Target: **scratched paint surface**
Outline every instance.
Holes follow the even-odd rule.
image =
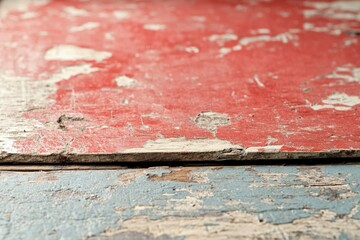
[[[32,239],[41,237],[45,239],[83,239],[87,238],[140,239],[238,239],[242,237],[256,239],[328,239],[360,239],[360,176],[359,165],[341,165],[337,166],[280,166],[180,168],[159,168],[124,170],[25,172],[0,172],[0,186],[2,190],[0,197],[0,239]]]
[[[240,159],[255,153],[286,153],[278,158],[298,157],[302,154],[346,150],[349,156],[359,156],[360,142],[360,46],[359,39],[360,1],[286,1],[266,0],[236,1],[232,0],[218,1],[198,0],[190,1],[79,1],[75,0],[57,1],[16,1],[6,0],[0,5],[0,85],[0,143],[1,161],[20,161],[19,158],[11,158],[11,154],[30,155],[46,155],[57,154],[73,156],[84,154],[127,154],[155,152],[224,152],[220,158]],[[209,160],[218,159],[214,156],[205,156]],[[191,160],[200,159],[196,154]],[[40,159],[30,158],[34,162]]]

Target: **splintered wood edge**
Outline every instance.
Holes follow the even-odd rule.
[[[49,153],[25,153],[0,151],[0,164],[15,163],[38,164],[44,164],[48,163],[52,164],[65,163],[73,164],[80,163],[135,163],[158,162],[205,162],[240,161],[277,160],[340,158],[355,158],[360,157],[360,149],[343,149],[324,151],[291,151],[284,149],[283,145],[254,146],[246,148],[240,145],[234,144],[229,141],[217,139],[196,139],[174,138],[164,138],[160,139],[147,141],[141,148],[130,148],[117,153],[80,153],[66,151]]]
[[[70,163],[74,164],[79,163],[135,163],[158,162],[199,162],[212,161],[216,162],[223,161],[237,161],[278,160],[313,159],[336,158],[360,158],[360,150],[334,150],[326,152],[247,152],[243,150],[235,149],[227,149],[222,151],[204,152],[153,152],[131,153],[97,154],[72,154],[68,153],[48,154],[22,154],[0,153],[0,164],[7,164],[19,163],[28,164],[59,164]]]

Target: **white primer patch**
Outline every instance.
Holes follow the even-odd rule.
[[[243,46],[244,46],[257,42],[269,41],[273,41],[282,42],[286,44],[287,43],[291,40],[295,39],[297,38],[293,35],[289,33],[283,33],[273,36],[266,35],[262,35],[251,37],[247,37],[240,39],[239,44]]]
[[[239,145],[235,145],[230,142],[225,140],[215,139],[187,139],[183,137],[179,138],[168,138],[153,140],[148,141],[143,148],[139,148],[129,149],[123,153],[136,153],[157,152],[206,152],[221,151],[225,149],[236,148],[243,148]]]
[[[256,31],[260,34],[269,34],[270,32],[270,30],[265,28],[261,28]]]
[[[74,26],[70,28],[70,32],[78,32],[88,30],[94,29],[99,27],[100,25],[100,23],[96,22],[90,22],[86,23],[82,25],[78,26]]]
[[[89,74],[93,72],[95,72],[99,70],[98,68],[94,68],[89,64],[81,64],[79,65],[62,67],[60,71],[52,75],[49,79],[43,81],[54,83],[58,82],[62,80],[66,80],[71,78],[72,77],[82,74]]]
[[[106,32],[104,35],[104,38],[107,40],[111,41],[115,40],[115,38],[114,33],[110,32]]]
[[[241,45],[234,45],[236,46],[232,47],[232,50],[235,51],[239,51],[243,48],[242,47]]]
[[[351,107],[356,105],[360,104],[360,98],[357,96],[350,96],[344,93],[335,93],[323,100],[322,101],[323,103],[331,105],[338,104],[340,105],[351,106]]]
[[[351,110],[351,107],[340,106],[326,105],[321,105],[315,104],[311,106],[312,109],[316,111],[318,110],[327,109],[334,109],[340,111],[346,111]]]
[[[146,24],[142,27],[146,30],[155,31],[159,31],[164,30],[166,29],[166,25],[164,24]]]
[[[220,57],[222,57],[232,52],[232,49],[230,48],[222,47],[224,48],[220,48],[219,51]]]
[[[331,79],[338,79],[342,81],[349,82],[356,82],[360,83],[360,68],[357,67],[357,68],[350,65],[344,65],[346,66],[341,66],[336,68],[333,72],[327,75],[326,74],[326,78]]]
[[[35,119],[27,119],[22,116],[23,112],[30,106],[38,106],[38,103],[42,101],[41,96],[44,92],[40,91],[35,91],[40,88],[32,88],[33,81],[24,77],[8,75],[8,74],[0,72],[0,113],[0,152],[14,153],[18,152],[14,144],[18,140],[26,137],[33,132],[34,128],[39,124]]]
[[[239,43],[244,46],[247,45],[252,44],[250,43],[265,41],[269,41],[271,40],[271,36],[265,35],[260,35],[262,36],[247,37],[240,39]]]
[[[260,28],[258,29],[249,31],[253,34],[270,34],[271,30],[270,32],[270,29],[264,28]]]
[[[354,79],[354,81],[359,82],[360,82],[360,68],[354,68],[352,71]]]
[[[200,51],[197,47],[191,46],[189,47],[185,47],[185,51],[189,53],[199,53]]]
[[[356,0],[351,0],[349,1],[343,1],[323,2],[306,2],[305,5],[311,7],[318,9],[331,9],[340,11],[359,12],[360,10],[360,1]]]
[[[134,79],[130,78],[126,76],[120,76],[116,78],[115,77],[116,84],[117,82],[118,87],[123,87],[128,88],[133,86],[136,85],[137,81]]]
[[[192,16],[191,19],[198,22],[205,22],[207,20],[206,17],[202,16]]]
[[[297,36],[294,35],[288,32],[286,32],[274,36],[266,35],[261,35],[249,37],[245,37],[240,39],[237,45],[236,45],[231,48],[235,51],[238,51],[242,49],[245,46],[258,42],[281,42],[285,44],[289,43],[289,42],[297,39]]]
[[[202,128],[207,130],[213,134],[213,136],[216,136],[217,130],[218,127],[227,126],[231,124],[231,120],[228,114],[208,111],[206,112],[202,112],[198,114],[196,118],[192,119],[197,127]]]
[[[219,44],[219,45],[223,45],[226,42],[230,41],[234,41],[238,40],[238,36],[234,34],[230,33],[225,33],[227,34],[214,34],[212,35],[207,39],[211,42],[215,42]]]
[[[92,49],[79,47],[78,46],[70,45],[59,45],[52,48],[47,51],[44,58],[47,60],[68,61],[84,60],[95,61],[100,62],[112,56],[112,53],[103,51],[97,51]]]
[[[335,13],[330,15],[332,17],[329,17],[335,19],[352,20],[360,20],[360,13]]]
[[[130,17],[130,13],[127,11],[122,11],[118,10],[120,11],[115,11],[114,10],[113,15],[117,20],[121,20],[128,19]]]
[[[15,11],[24,12],[32,5],[39,6],[48,4],[51,1],[49,0],[36,0],[38,1],[30,0],[2,0],[0,4],[0,19],[5,18],[7,17],[10,12]]]
[[[65,13],[66,13],[72,16],[87,16],[89,14],[86,10],[73,7],[69,6],[64,8]]]
[[[47,79],[41,80],[34,80],[23,77],[10,75],[0,72],[0,112],[4,114],[0,114],[0,152],[14,153],[18,152],[13,142],[29,137],[38,129],[56,129],[59,125],[55,122],[53,122],[44,124],[34,119],[30,119],[23,117],[23,113],[32,109],[42,108],[50,105],[53,103],[54,99],[49,98],[50,95],[54,94],[57,89],[55,83],[60,81],[65,80],[80,74],[88,74],[96,71],[99,69],[93,67],[89,64],[81,64],[79,65],[63,67],[59,72],[55,73]],[[32,150],[36,152],[36,148]]]
[[[323,105],[315,104],[310,107],[314,110],[329,109],[333,109],[341,111],[346,111],[351,110],[351,107],[360,104],[360,98],[357,96],[350,96],[344,93],[335,93],[321,101],[326,105]]]
[[[307,22],[303,24],[303,29],[307,31],[321,32],[325,32],[334,35],[340,35],[342,31],[338,28],[334,26],[328,25],[329,26],[324,26],[320,27],[316,26],[312,23]]]
[[[245,153],[245,154],[250,153],[264,152],[265,153],[276,153],[280,152],[280,151],[283,146],[284,145],[268,145],[270,146],[254,147],[250,147],[246,148]]]
[[[27,20],[25,19],[30,19],[35,18],[39,16],[38,13],[34,12],[25,12],[27,13],[23,13],[20,17],[22,19]]]
[[[319,14],[318,10],[312,9],[307,9],[303,11],[303,14],[305,18],[311,18]]]
[[[335,19],[354,20],[360,20],[360,1],[356,0],[352,0],[348,1],[344,1],[322,2],[305,2],[305,6],[315,8],[313,9],[307,9],[303,11],[304,18],[310,18],[316,16],[321,16],[327,18]]]
[[[240,239],[244,240],[257,239],[299,239],[299,231],[301,231],[301,239],[305,240],[314,239],[315,235],[319,239],[340,239],[343,233],[351,239],[358,239],[360,235],[358,230],[360,226],[360,221],[347,216],[340,218],[336,217],[337,213],[327,210],[321,210],[316,212],[309,217],[300,217],[295,220],[288,223],[280,224],[273,224],[269,222],[260,222],[261,214],[251,212],[247,213],[239,211],[225,211],[227,212],[216,211],[216,213],[202,213],[198,215],[189,217],[179,216],[176,214],[154,220],[147,216],[138,214],[122,223],[121,227],[114,229],[108,229],[104,235],[104,238],[116,238],[121,239],[124,233],[134,232],[138,232],[155,239],[161,239],[164,235],[168,238],[184,238],[188,240],[192,240],[205,239],[209,240]],[[237,200],[230,200],[231,204],[237,203],[236,207],[247,205],[247,204]],[[187,209],[180,209],[181,212],[190,212],[194,208],[189,203]],[[153,210],[157,208],[152,205],[145,208]],[[281,206],[277,209],[281,209]]]
[[[255,75],[253,78],[255,82],[260,88],[264,88],[265,86],[264,85],[260,80],[258,76],[259,75]]]

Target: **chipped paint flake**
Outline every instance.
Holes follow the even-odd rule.
[[[232,52],[232,49],[230,48],[220,48],[219,51],[220,57],[222,57]]]
[[[64,8],[65,13],[67,13],[69,15],[77,17],[80,16],[88,16],[89,14],[86,10],[77,8],[76,7],[68,6]]]
[[[330,211],[325,211],[315,216],[299,219],[291,223],[279,225],[262,222],[256,215],[246,213],[239,211],[230,211],[225,213],[215,214],[208,214],[197,217],[182,217],[174,216],[153,220],[146,216],[138,216],[124,222],[121,228],[117,229],[107,230],[106,237],[115,236],[122,236],[121,233],[132,232],[139,232],[144,233],[155,238],[160,238],[161,236],[182,237],[190,240],[200,239],[206,236],[206,239],[260,239],[264,237],[274,239],[284,239],[284,235],[288,239],[299,238],[299,230],[303,239],[313,239],[314,235],[314,231],[316,228],[317,236],[323,239],[339,239],[342,233],[346,229],[349,237],[355,239],[360,237],[358,229],[360,228],[360,221],[355,219],[343,218],[333,219],[337,215]],[[302,229],[311,229],[308,231],[300,231]],[[193,204],[199,204],[194,201]]]
[[[322,32],[328,33],[334,35],[340,35],[342,32],[342,30],[335,26],[330,25],[319,27],[312,23],[307,22],[303,24],[303,29],[307,31]]]
[[[82,25],[78,26],[74,26],[70,28],[70,32],[79,32],[87,30],[91,30],[99,27],[100,25],[100,23],[96,22],[90,22],[86,23]]]
[[[342,11],[359,12],[360,10],[360,2],[356,0],[350,0],[348,1],[342,1],[322,2],[305,2],[305,5],[308,6],[318,9],[330,9]]]
[[[262,34],[269,34],[271,32],[270,29],[265,28],[261,28],[257,30],[257,33]]]
[[[109,52],[101,51],[97,51],[92,49],[79,47],[78,46],[70,45],[58,45],[48,50],[45,54],[45,59],[51,61],[51,60],[56,61],[69,61],[84,60],[95,61],[100,62],[111,57],[113,55]]]
[[[51,77],[43,81],[54,83],[58,82],[58,81],[70,79],[72,77],[82,74],[89,74],[95,72],[99,70],[98,68],[94,68],[89,64],[81,64],[79,65],[62,67],[59,72],[56,73],[51,76]]]
[[[185,51],[189,53],[199,53],[200,52],[199,48],[192,46],[188,47],[185,47]]]
[[[33,89],[31,85],[30,79],[23,77],[10,75],[0,72],[0,85],[2,86],[0,89],[0,112],[3,114],[0,114],[0,153],[3,152],[13,153],[17,151],[14,144],[17,141],[14,139],[19,139],[28,137],[34,129],[40,125],[39,122],[33,119],[26,119],[21,117],[22,111],[26,110],[30,106],[41,106],[46,104],[46,99],[41,98],[43,94],[47,96],[47,92],[43,93],[40,91],[28,91],[28,89]]]
[[[325,76],[325,78],[329,79],[340,80],[343,82],[356,82],[360,83],[360,68],[358,67],[354,67],[350,65],[344,65],[346,66],[341,66],[336,68],[333,72]]]
[[[225,34],[214,34],[210,36],[209,36],[208,40],[211,42],[215,42],[220,45],[225,45],[223,44],[229,41],[236,41],[238,38],[239,37],[235,34],[231,33],[227,33]]]
[[[337,92],[333,94],[322,100],[323,104],[313,104],[310,106],[314,111],[325,109],[334,109],[340,111],[348,111],[352,109],[352,107],[356,106],[356,105],[360,104],[360,98],[357,96],[351,96],[344,93],[339,93]]]
[[[146,24],[142,27],[146,30],[153,31],[161,31],[166,29],[166,25],[164,24]]]
[[[275,36],[263,35],[262,35],[251,37],[245,37],[241,39],[240,38],[239,44],[245,46],[253,43],[260,42],[272,41],[279,42],[287,43],[292,40],[296,39],[297,38],[293,35],[289,33],[282,33]]]
[[[127,19],[131,16],[130,12],[126,11],[117,10],[119,11],[114,11],[113,13],[114,17],[118,20],[123,20]]]
[[[258,75],[255,75],[253,78],[255,82],[260,88],[264,88],[265,86],[260,80]]]
[[[355,20],[360,20],[360,2],[356,0],[351,0],[349,1],[343,1],[321,2],[305,2],[305,6],[314,8],[312,9],[307,9],[303,11],[305,18],[310,18],[318,16],[332,19]]]
[[[233,144],[228,141],[217,139],[186,139],[182,137],[180,138],[168,138],[153,140],[148,141],[143,148],[138,148],[125,150],[124,153],[149,152],[194,152],[221,151],[225,149],[238,148],[242,147],[239,145]]]
[[[35,18],[39,16],[36,12],[27,12],[21,15],[21,19],[30,19]]]
[[[359,104],[360,104],[360,98],[357,96],[350,96],[344,93],[335,93],[323,100],[322,101],[323,103],[331,105],[340,105],[351,106],[351,107],[356,105]]]
[[[280,152],[280,151],[283,146],[284,145],[267,145],[269,146],[257,147],[252,147],[246,148],[245,152],[246,154],[251,153],[256,153],[260,152],[269,153],[275,153]]]
[[[20,12],[24,12],[32,5],[40,6],[48,4],[51,1],[49,0],[35,0],[37,1],[29,0],[8,0],[6,1],[1,1],[0,4],[0,19],[5,18],[6,18],[9,13],[12,12],[16,11]]]
[[[130,78],[126,76],[118,76],[120,77],[116,77],[115,80],[117,84],[118,87],[123,87],[128,88],[133,86],[137,84],[137,81],[134,79]]]
[[[325,105],[314,104],[310,106],[312,107],[311,108],[316,111],[318,110],[327,109],[334,109],[340,111],[347,111],[351,110],[351,107],[341,106]]]
[[[230,125],[231,123],[230,117],[227,114],[214,112],[201,112],[194,120],[194,121],[197,127],[205,129],[212,133],[215,136],[218,127]]]

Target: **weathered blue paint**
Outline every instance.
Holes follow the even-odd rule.
[[[339,166],[294,167],[296,166],[252,167],[199,168],[191,169],[190,175],[195,176],[187,182],[182,179],[165,180],[160,177],[175,171],[185,171],[185,169],[166,168],[123,170],[37,172],[26,173],[8,172],[1,172],[0,179],[0,239],[33,239],[39,236],[43,236],[48,239],[74,239],[100,235],[108,229],[120,229],[123,222],[138,216],[148,216],[152,221],[170,216],[197,217],[207,214],[223,212],[239,211],[257,216],[259,220],[279,226],[300,219],[314,216],[321,211],[328,210],[340,217],[346,215],[353,219],[359,219],[359,209],[355,209],[360,203],[360,169],[358,165],[343,165]],[[348,236],[347,232],[339,233],[339,239]],[[156,180],[149,176],[157,176]]]

